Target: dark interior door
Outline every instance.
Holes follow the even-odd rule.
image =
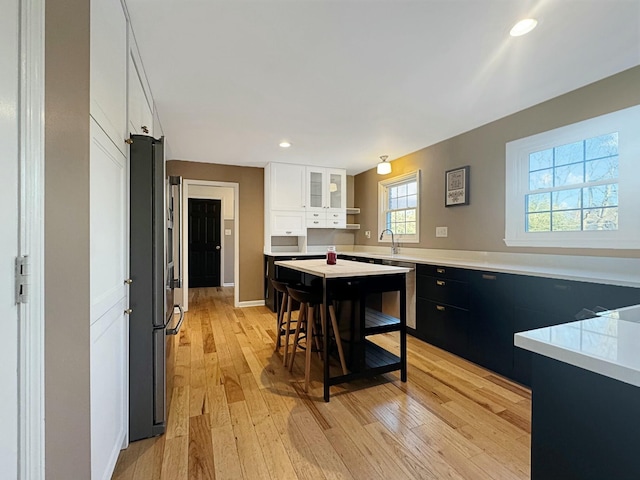
[[[220,226],[221,200],[195,199],[190,198],[188,207],[189,213],[189,229],[188,233],[189,253],[189,287],[209,287],[220,286],[220,269],[221,237]]]

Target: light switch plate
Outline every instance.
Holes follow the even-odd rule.
[[[440,227],[436,227],[436,237],[447,237],[448,235],[448,227],[444,226]]]
[[[231,236],[232,232],[231,234],[231,229],[225,229],[224,232],[225,236]]]
[[[371,238],[371,231],[365,231],[365,237],[369,239]]]

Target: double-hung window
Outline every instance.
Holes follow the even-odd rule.
[[[522,246],[617,248],[640,248],[640,106],[619,111],[508,143],[506,147],[506,178],[505,241],[507,245]]]
[[[419,213],[420,197],[419,170],[404,175],[384,180],[379,182],[379,198],[378,202],[379,218],[378,224],[380,233],[386,229],[393,230],[397,240],[407,243],[419,243]],[[391,236],[385,236],[382,241],[391,241]]]

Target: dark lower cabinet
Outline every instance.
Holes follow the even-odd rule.
[[[434,345],[464,357],[468,357],[469,307],[469,284],[467,280],[467,271],[463,269],[425,265],[417,265],[416,286],[416,333],[418,337]]]
[[[514,311],[512,302],[514,282],[513,275],[491,272],[473,271],[469,273],[470,299],[469,346],[468,358],[475,362],[507,377],[513,377],[513,351]]]
[[[577,315],[585,317],[598,308],[613,309],[640,303],[640,288],[624,287],[530,276],[427,265],[418,265],[416,279],[416,335],[427,342],[456,354],[527,386],[531,386],[532,353],[514,346],[514,333],[574,321]]]
[[[636,480],[640,478],[640,456],[638,452],[638,432],[640,428],[640,388],[581,368],[535,354],[533,361],[531,456],[531,480]]]
[[[429,343],[462,356],[466,356],[468,345],[468,330],[469,312],[463,309],[435,302],[421,298],[417,298],[417,310],[421,312],[421,321],[417,323],[417,327],[418,335]]]

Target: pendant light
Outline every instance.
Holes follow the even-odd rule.
[[[381,175],[385,175],[391,173],[392,169],[391,164],[386,162],[386,161],[388,157],[387,155],[382,155],[384,156],[380,156],[381,162],[377,164],[377,173]]]

